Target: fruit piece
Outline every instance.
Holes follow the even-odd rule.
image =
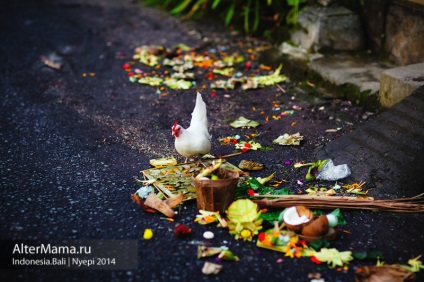
[[[300,232],[305,224],[306,224],[311,220],[313,219],[313,212],[309,209],[303,206],[295,206],[285,210],[283,216],[283,220],[288,230],[290,230],[296,232]]]
[[[305,225],[302,229],[302,235],[309,236],[317,237],[325,235],[328,232],[329,228],[329,223],[327,217],[328,216],[323,215]]]

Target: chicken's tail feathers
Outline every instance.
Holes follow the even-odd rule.
[[[199,125],[205,128],[209,127],[208,126],[206,105],[202,98],[201,94],[197,91],[197,95],[195,107],[192,113],[192,117],[191,121],[190,126],[195,125]]]

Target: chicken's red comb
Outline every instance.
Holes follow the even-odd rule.
[[[178,122],[174,122],[172,129],[173,130],[175,130],[177,125],[178,125]]]

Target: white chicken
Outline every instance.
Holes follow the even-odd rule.
[[[175,136],[175,145],[176,151],[187,159],[191,158],[197,155],[201,156],[209,153],[211,149],[211,136],[208,131],[208,126],[206,105],[202,98],[201,94],[197,92],[196,104],[192,114],[190,125],[186,130],[176,122],[174,124],[172,127],[172,135]]]

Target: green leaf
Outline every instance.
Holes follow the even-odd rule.
[[[275,172],[266,177],[265,178],[259,177],[256,178],[258,181],[259,182],[262,184],[264,184],[268,182],[274,177],[275,173]]]
[[[186,0],[182,2],[177,6],[173,9],[172,9],[170,13],[173,14],[177,14],[181,13],[184,9],[186,9],[189,4],[190,4],[192,0]]]
[[[381,259],[383,258],[383,254],[381,252],[377,251],[370,251],[368,252],[367,253],[367,258],[370,259]]]
[[[256,31],[259,25],[260,18],[259,11],[260,13],[259,8],[259,1],[256,1],[255,4],[255,16],[253,25],[252,30],[254,32]]]
[[[367,259],[381,259],[382,257],[382,253],[378,251],[374,251],[366,252],[368,251],[365,251],[361,252],[356,252],[352,253],[352,256],[356,259],[362,260]]]
[[[272,222],[277,221],[279,220],[279,216],[281,212],[282,211],[278,210],[276,211],[268,211],[264,213],[261,213],[260,217],[259,215],[259,219],[262,219],[266,221]]]
[[[362,260],[367,258],[367,252],[365,251],[363,252],[355,252],[351,255],[356,259]]]
[[[244,9],[244,29],[247,34],[249,31],[249,16],[250,10],[251,0],[248,0],[247,4]]]
[[[198,0],[192,7],[189,13],[187,13],[189,14],[187,15],[191,17],[199,8],[201,4],[202,5],[205,0]]]
[[[232,4],[227,12],[227,14],[225,18],[225,25],[229,25],[229,23],[230,23],[234,13],[236,2],[236,0],[233,0]]]
[[[270,194],[274,195],[289,195],[290,193],[288,189],[286,188],[280,188],[282,189],[275,190]]]
[[[330,246],[330,244],[327,240],[323,238],[320,238],[314,241],[309,243],[309,246],[315,250],[317,251],[321,249],[322,248],[326,248]]]
[[[267,186],[265,186],[259,182],[256,178],[251,178],[249,182],[250,188],[254,190],[258,190],[258,189],[262,188],[262,189],[266,187]]]
[[[221,0],[214,0],[213,4],[212,4],[211,8],[214,9],[219,5],[220,1]]]
[[[287,4],[290,6],[300,5],[299,4],[299,0],[287,0]]]

